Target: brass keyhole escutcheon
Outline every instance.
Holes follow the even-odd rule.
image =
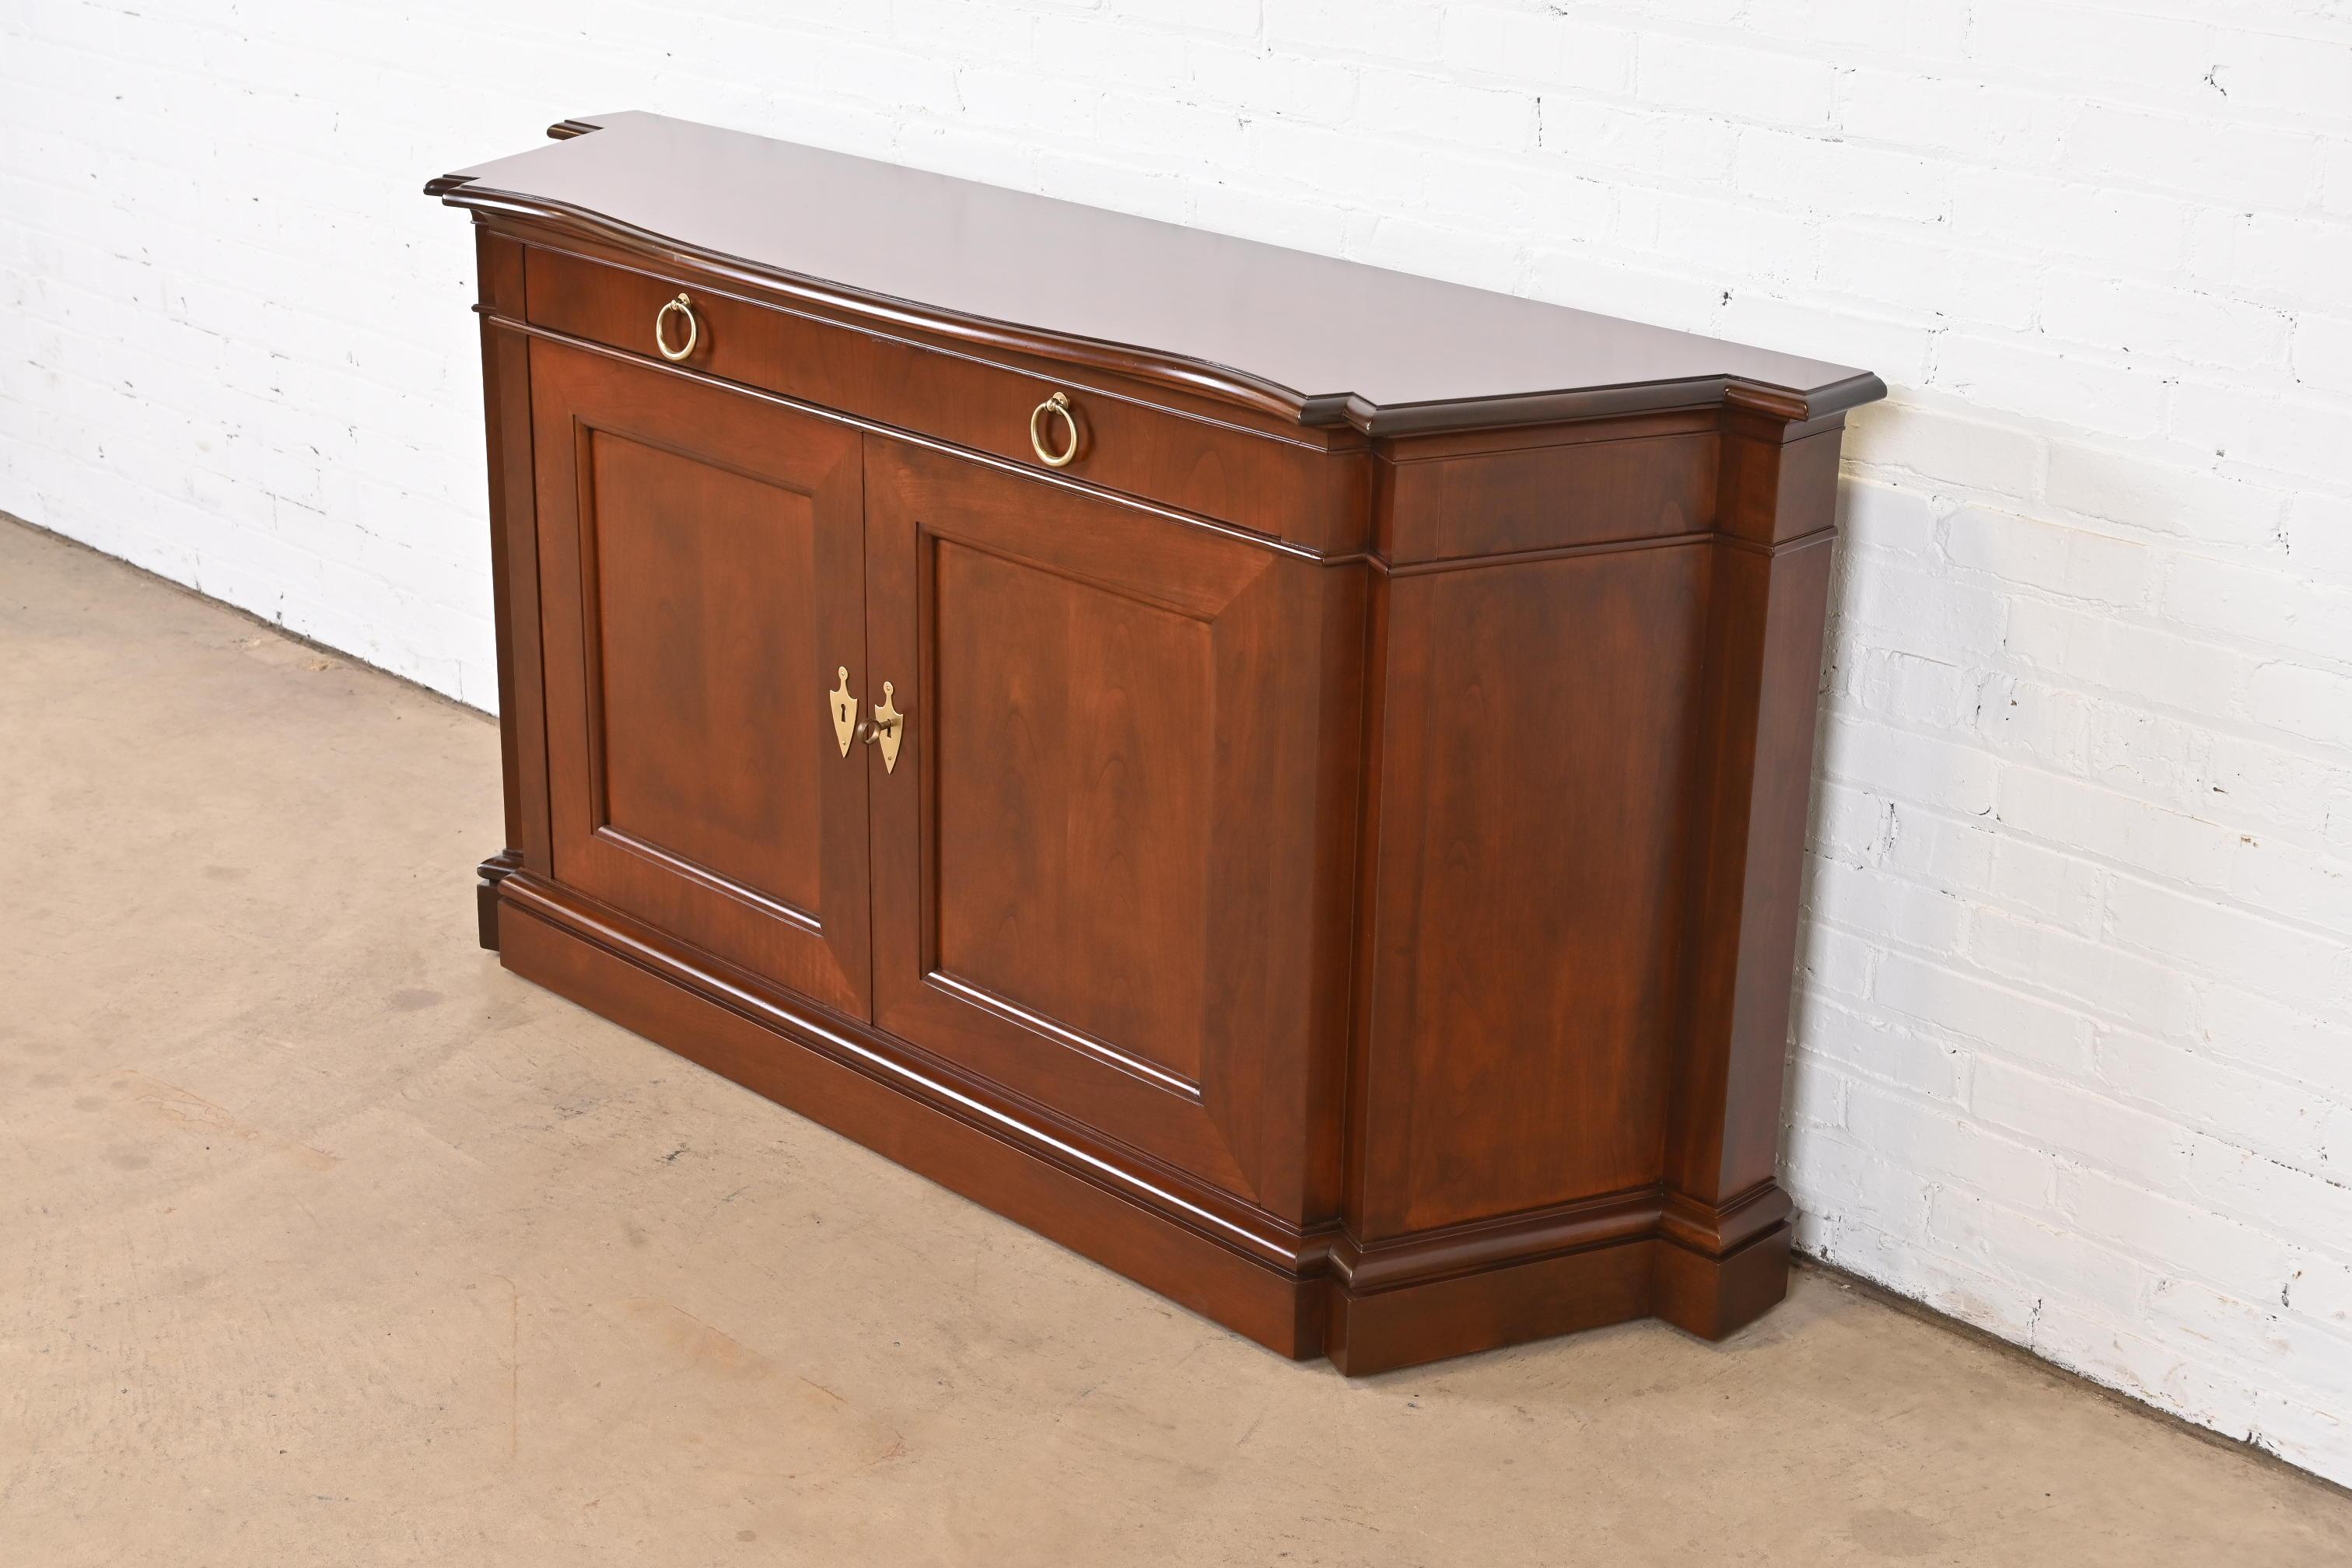
[[[895,686],[887,679],[884,683],[884,700],[873,706],[873,728],[866,738],[879,742],[887,773],[892,772],[903,741],[903,716],[894,705]]]
[[[846,757],[856,736],[857,725],[856,704],[850,691],[847,668],[837,667],[838,685],[829,695],[830,710],[841,755]]]

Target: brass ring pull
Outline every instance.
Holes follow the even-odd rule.
[[[1077,455],[1080,443],[1079,426],[1066,394],[1057,391],[1034,409],[1030,417],[1029,429],[1034,449],[1038,458],[1050,468],[1060,468],[1071,463]],[[1048,451],[1039,427],[1040,418],[1050,414],[1059,415],[1067,426],[1068,438],[1066,447],[1057,455]]]
[[[674,300],[665,302],[657,312],[654,325],[654,335],[656,348],[665,359],[674,363],[685,361],[693,352],[698,337],[698,324],[687,294],[682,292]],[[688,330],[684,344],[673,351],[665,336],[665,321],[673,310],[681,312],[685,318]]]

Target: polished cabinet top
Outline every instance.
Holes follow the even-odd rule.
[[[1793,420],[1823,416],[1885,395],[1878,377],[1854,369],[649,113],[632,111],[561,122],[551,144],[444,176],[426,186],[452,205],[540,219],[732,272],[761,287],[878,324],[1097,366],[1318,426],[1350,425],[1376,435],[1490,426],[1727,401]]]

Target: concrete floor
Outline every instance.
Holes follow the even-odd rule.
[[[502,971],[474,945],[469,866],[499,842],[496,731],[488,721],[68,545],[0,521],[0,1558],[5,1564],[717,1563],[1429,1564],[1611,1563],[2342,1563],[2352,1560],[2352,1498],[1806,1271],[1786,1306],[1719,1348],[1642,1324],[1358,1383],[1282,1361]]]

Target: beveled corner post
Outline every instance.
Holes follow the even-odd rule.
[[[1344,1227],[1328,1335],[1332,1355],[1354,1373],[1652,1312],[1716,1338],[1753,1319],[1784,1293],[1790,1205],[1773,1174],[1843,413],[1809,421],[1778,411],[1720,405],[1559,425],[1397,440],[1383,445],[1375,530],[1387,562],[1372,584],[1367,789]]]
[[[488,486],[489,536],[502,767],[504,846],[478,867],[477,917],[479,944],[489,951],[499,948],[497,886],[507,875],[526,866],[544,876],[551,873],[547,825],[543,710],[539,699],[540,635],[535,505],[531,465],[530,378],[526,342],[495,325],[500,318],[520,318],[525,311],[524,246],[478,226],[475,231]]]
[[[1749,1321],[1784,1295],[1791,1204],[1775,1183],[1801,889],[1835,521],[1843,413],[1810,422],[1732,407],[1725,409],[1710,590],[1706,679],[1696,737],[1701,757],[1694,841],[1700,846],[1688,894],[1685,979],[1664,1175],[1668,1199],[1660,1258],[1658,1313],[1701,1336],[1717,1338]]]

